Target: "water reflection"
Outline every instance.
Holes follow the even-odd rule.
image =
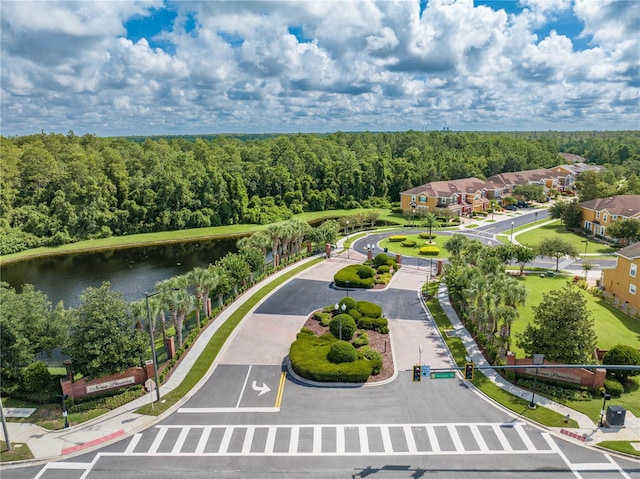
[[[79,305],[79,295],[89,286],[98,286],[104,281],[110,281],[113,289],[121,292],[127,301],[133,301],[144,297],[144,292],[153,290],[157,282],[189,271],[197,266],[204,267],[222,257],[228,252],[237,252],[236,239],[180,243],[169,245],[106,251],[98,253],[85,253],[31,260],[4,266],[0,269],[0,278],[17,289],[24,283],[34,284],[37,289],[45,293],[53,304],[63,300],[66,307]]]

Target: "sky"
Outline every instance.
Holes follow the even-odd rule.
[[[0,132],[4,137],[44,132],[94,134],[98,136],[237,133],[318,133],[340,131],[471,130],[484,131],[609,130],[640,130],[640,2],[635,0],[535,0],[267,1],[57,1],[1,0],[0,65]]]

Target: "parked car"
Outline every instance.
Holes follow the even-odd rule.
[[[518,207],[516,205],[510,204],[512,205],[508,205],[504,206],[505,211],[506,210],[513,211],[517,211]]]

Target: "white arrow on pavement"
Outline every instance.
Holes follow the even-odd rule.
[[[260,396],[266,393],[270,392],[271,389],[265,384],[263,383],[261,387],[257,386],[257,385],[256,381],[253,381],[252,385],[252,389],[256,391],[260,391],[258,395],[259,396]]]

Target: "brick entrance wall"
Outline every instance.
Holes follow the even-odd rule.
[[[581,368],[570,369],[562,368],[555,369],[553,368],[547,368],[538,370],[538,378],[543,380],[546,378],[555,381],[577,384],[597,390],[598,388],[603,387],[606,375],[606,369],[597,369],[593,371]],[[515,353],[509,352],[506,358],[507,365],[514,366],[522,366],[522,368],[515,368],[517,374],[533,376],[535,368],[532,358],[516,359]],[[552,365],[557,363],[550,362],[545,360],[543,365]]]

